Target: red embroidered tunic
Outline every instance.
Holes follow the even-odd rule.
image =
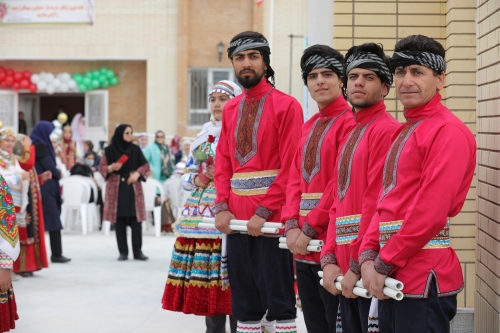
[[[322,264],[335,263],[342,269],[344,275],[350,267],[352,271],[359,274],[360,270],[357,261],[357,240],[362,238],[363,230],[362,225],[368,225],[375,211],[377,199],[381,185],[382,171],[385,158],[391,143],[391,135],[396,131],[400,124],[387,112],[384,100],[379,102],[354,114],[356,126],[342,143],[335,166],[337,172],[334,185],[332,186],[333,198],[332,207],[330,215],[332,219],[328,227],[328,237],[322,252]],[[356,252],[355,256],[351,256],[351,251]]]
[[[224,108],[221,133],[216,153],[217,159],[215,166],[215,181],[217,196],[215,209],[217,213],[224,210],[229,210],[239,219],[248,220],[255,214],[269,221],[281,221],[281,209],[285,202],[285,192],[290,168],[300,137],[300,130],[303,123],[303,118],[301,106],[296,99],[274,88],[264,79],[251,89],[244,89],[244,93],[228,102]]]
[[[448,109],[441,104],[441,96],[437,94],[426,105],[405,110],[406,123],[393,135],[393,142],[386,160],[383,173],[383,186],[378,201],[377,210],[362,241],[359,258],[361,263],[367,260],[375,260],[375,268],[379,273],[388,275],[403,282],[405,297],[418,298],[427,298],[431,279],[436,278],[438,296],[454,295],[463,289],[463,276],[458,258],[454,250],[450,247],[448,218],[456,216],[462,208],[473,177],[476,160],[476,145],[474,136],[467,127]]]
[[[339,144],[355,125],[350,107],[342,95],[311,117],[302,127],[302,137],[291,168],[287,186],[286,206],[283,207],[282,221],[286,223],[286,229],[299,228],[309,237],[325,241],[326,239],[327,224],[316,223],[314,228],[308,223],[309,219],[307,214],[313,210],[320,200],[325,188],[333,177],[335,168],[333,168],[336,158]],[[297,254],[294,256],[296,260],[312,264],[320,264],[320,253],[312,252],[305,256]]]

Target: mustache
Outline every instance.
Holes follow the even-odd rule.
[[[250,72],[254,74],[256,73],[254,70],[250,69],[244,69],[240,71],[239,74],[243,74],[245,72]]]

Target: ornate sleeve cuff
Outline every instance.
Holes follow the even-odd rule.
[[[220,203],[216,203],[214,207],[215,208],[214,211],[215,215],[216,215],[221,212],[225,211],[229,211],[228,204],[227,202],[218,202]]]
[[[314,238],[318,233],[306,220],[305,222],[302,229],[303,233],[307,236],[311,238]]]
[[[379,273],[384,275],[388,275],[392,272],[395,267],[394,265],[389,265],[385,263],[381,260],[380,255],[378,255],[375,260],[374,263],[374,269]]]
[[[361,268],[360,264],[353,259],[351,257],[350,262],[350,264],[349,269],[354,273],[358,275],[362,274],[361,273]]]
[[[288,220],[287,220],[285,224],[285,234],[290,230],[292,229],[299,228],[299,224],[297,219],[293,218]]]
[[[10,256],[5,253],[1,251],[0,252],[0,269],[5,269],[12,270],[13,268],[13,264],[14,262]]]
[[[260,205],[259,205],[256,211],[255,215],[256,215],[266,220],[273,214],[273,211],[264,207]]]
[[[333,264],[337,265],[337,260],[335,254],[325,254],[325,255],[321,257],[320,261],[321,265],[321,269],[322,268],[328,264]]]
[[[378,254],[379,253],[373,250],[365,250],[360,254],[358,258],[359,263],[360,267],[364,262],[369,261],[375,261],[376,258]]]

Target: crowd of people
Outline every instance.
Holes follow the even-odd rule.
[[[309,333],[338,332],[448,332],[457,308],[457,295],[463,288],[463,276],[457,256],[450,244],[449,219],[460,213],[474,173],[476,148],[473,133],[440,102],[446,67],[444,47],[436,40],[422,35],[411,35],[395,43],[393,57],[387,57],[381,44],[367,43],[351,47],[345,55],[326,45],[312,45],[305,50],[300,62],[303,80],[319,111],[304,123],[302,107],[293,97],[275,89],[268,41],[261,33],[247,31],[234,36],[227,51],[239,83],[219,81],[212,88],[208,97],[212,117],[193,142],[181,144],[180,138],[175,136],[170,146],[165,144],[165,132],[158,131],[150,145],[146,134],[141,134],[134,146],[132,125],[117,125],[109,146],[99,156],[81,134],[74,140],[72,134],[79,128],[64,127],[60,145],[50,137],[55,125],[41,120],[29,137],[6,130],[0,131],[0,176],[2,207],[0,250],[0,310],[10,315],[0,317],[3,331],[13,328],[17,315],[9,270],[29,273],[47,266],[42,230],[49,230],[52,262],[69,262],[62,254],[60,210],[61,198],[58,180],[64,176],[58,166],[71,170],[78,164],[100,173],[106,182],[103,218],[114,223],[120,260],[128,260],[126,227],[131,226],[133,259],[144,260],[141,222],[146,220],[142,183],[151,176],[165,185],[173,206],[184,205],[178,212],[169,205],[164,216],[177,216],[172,228],[176,236],[162,301],[163,309],[204,316],[208,333],[224,333],[228,314],[231,332],[297,333],[296,322],[297,291]],[[393,84],[403,106],[406,123],[401,124],[387,111],[384,100]],[[403,283],[403,299],[389,298],[385,285],[389,276]],[[263,229],[268,222],[278,222],[277,234]],[[321,252],[311,252],[310,241],[322,241]],[[366,290],[373,298],[360,297],[355,288]],[[232,226],[243,221],[245,231],[235,232]],[[286,237],[286,249],[279,245],[279,237]],[[206,226],[205,221],[215,219],[213,229]],[[84,156],[79,160],[80,141]],[[85,124],[79,117],[76,124]]]

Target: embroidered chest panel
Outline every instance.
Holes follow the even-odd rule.
[[[321,169],[321,149],[324,138],[336,120],[341,115],[338,115],[328,120],[317,119],[305,142],[302,159],[302,175],[304,180],[309,184],[314,177]]]
[[[265,101],[268,95],[273,90],[271,89],[265,96],[258,101],[251,103],[244,98],[240,101],[238,109],[238,117],[235,135],[236,148],[235,151],[235,157],[241,166],[245,164],[257,154],[258,148],[257,144],[258,142],[258,133],[260,122],[264,108]]]
[[[351,174],[353,159],[354,155],[359,144],[368,127],[373,121],[373,120],[367,124],[363,127],[356,127],[356,129],[351,132],[345,145],[344,145],[340,154],[338,165],[338,197],[340,202],[344,198],[348,189],[350,185],[351,179]]]
[[[386,158],[383,173],[383,180],[382,187],[383,189],[380,200],[381,202],[385,196],[396,187],[397,179],[397,168],[400,156],[403,149],[406,143],[411,135],[421,122],[420,121],[413,123],[407,123],[404,128],[393,143]]]

